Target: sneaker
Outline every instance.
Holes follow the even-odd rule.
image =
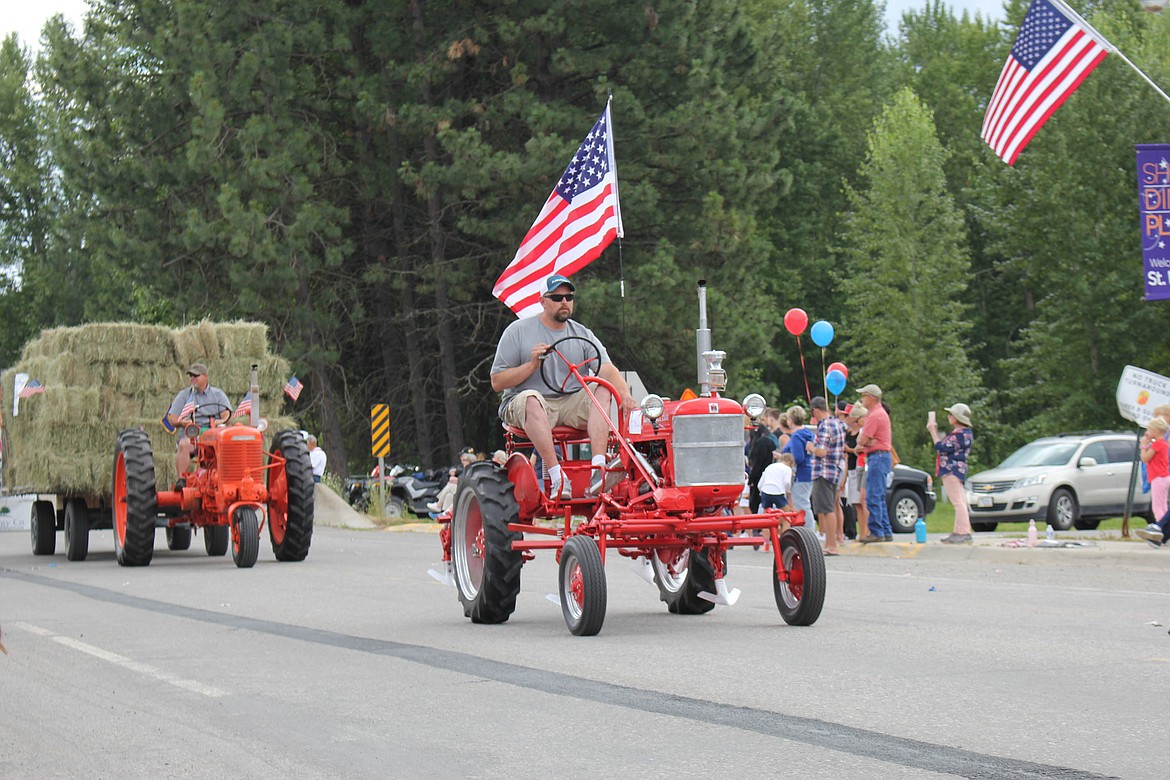
[[[441,513],[441,509],[440,505],[436,502],[431,502],[426,505],[427,509],[432,512],[437,513]]]
[[[953,533],[939,541],[945,544],[958,544],[971,543],[973,542],[973,538],[971,534],[955,534]]]
[[[568,500],[572,499],[572,487],[571,482],[562,472],[562,478],[559,484],[550,477],[550,484],[548,496],[552,497],[558,496],[562,500]]]
[[[888,541],[892,541],[892,537],[876,536],[871,535],[858,540],[863,545]]]
[[[1146,541],[1154,547],[1159,548],[1162,546],[1163,534],[1159,527],[1153,526],[1152,528],[1148,527],[1143,529],[1139,529],[1135,531],[1135,535]]]
[[[1160,526],[1155,523],[1150,523],[1144,530],[1149,536],[1149,538],[1153,538],[1157,540],[1163,540],[1164,536],[1163,532]]]
[[[185,478],[181,477],[176,480],[174,487],[174,491],[178,492],[183,490],[186,486],[186,482]]]
[[[594,467],[591,476],[591,480],[586,492],[586,496],[593,497],[600,495],[604,488],[607,475],[609,471],[617,468],[621,465],[621,461],[620,457],[614,457],[605,465],[605,469]]]

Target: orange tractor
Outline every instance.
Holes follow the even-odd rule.
[[[586,391],[610,428],[600,493],[590,495],[593,468],[590,458],[569,457],[590,441],[585,431],[560,427],[553,431],[559,459],[573,486],[572,499],[549,496],[525,451],[532,448],[520,429],[506,429],[508,459],[502,467],[489,462],[471,464],[460,478],[452,513],[440,517],[443,564],[430,572],[437,580],[455,586],[466,617],[477,623],[505,623],[516,607],[522,567],[539,550],[554,550],[559,564],[559,600],[567,626],[574,635],[595,635],[601,630],[607,606],[606,555],[612,551],[635,560],[636,572],[655,586],[671,614],[700,614],[737,601],[740,591],[726,586],[727,553],[731,548],[771,543],[773,562],[771,579],[777,608],[788,625],[812,625],[820,615],[826,590],[826,570],[821,546],[800,513],[770,510],[754,515],[732,515],[744,485],[745,415],[755,421],[765,410],[764,398],[753,393],[740,402],[720,396],[727,379],[721,365],[724,353],[711,350],[705,310],[705,283],[700,282],[700,328],[697,335],[702,395],[672,402],[651,393],[628,415],[618,406],[615,422],[591,389],[602,385],[617,399],[617,389],[596,375],[600,358],[597,350],[576,364],[564,355],[567,338],[553,344],[540,374],[553,393],[567,392],[566,382],[557,383],[545,369],[557,359]],[[767,539],[749,535],[759,530]]]
[[[190,438],[194,446],[196,470],[169,490],[157,491],[153,456],[148,435],[139,429],[124,430],[117,436],[112,491],[112,509],[116,559],[121,566],[148,566],[153,558],[156,527],[165,527],[169,550],[188,550],[194,529],[203,529],[205,550],[209,556],[225,556],[230,542],[234,563],[243,569],[254,565],[258,557],[260,532],[266,518],[273,551],[278,561],[301,561],[308,555],[313,529],[315,489],[306,444],[298,430],[278,432],[269,453],[264,453],[263,434],[268,422],[260,418],[256,366],[252,370],[252,409],[248,424],[218,424],[217,416],[225,409],[217,403],[210,409],[196,408],[195,415],[210,417],[210,428],[188,423],[181,434]]]

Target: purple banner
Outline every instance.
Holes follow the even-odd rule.
[[[1170,144],[1137,145],[1137,173],[1139,194],[1146,300],[1170,300],[1170,251],[1166,248],[1170,240]]]

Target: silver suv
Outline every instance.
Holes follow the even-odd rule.
[[[1055,530],[1095,529],[1102,519],[1119,516],[1123,513],[1132,472],[1137,439],[1134,433],[1094,432],[1059,435],[1038,439],[1017,450],[996,468],[970,476],[966,483],[966,495],[974,530],[993,531],[999,522],[1026,522],[1031,519],[1051,525]],[[1140,484],[1135,490],[1132,513],[1151,517],[1150,494],[1141,492]]]

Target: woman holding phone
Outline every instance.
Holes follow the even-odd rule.
[[[930,411],[926,427],[932,436],[937,454],[937,466],[936,473],[941,479],[948,498],[954,508],[955,515],[953,533],[940,541],[949,544],[970,543],[972,539],[971,527],[964,486],[968,467],[967,461],[973,444],[973,434],[971,428],[970,407],[962,402],[945,409],[951,429],[945,436],[940,436],[934,413]]]

